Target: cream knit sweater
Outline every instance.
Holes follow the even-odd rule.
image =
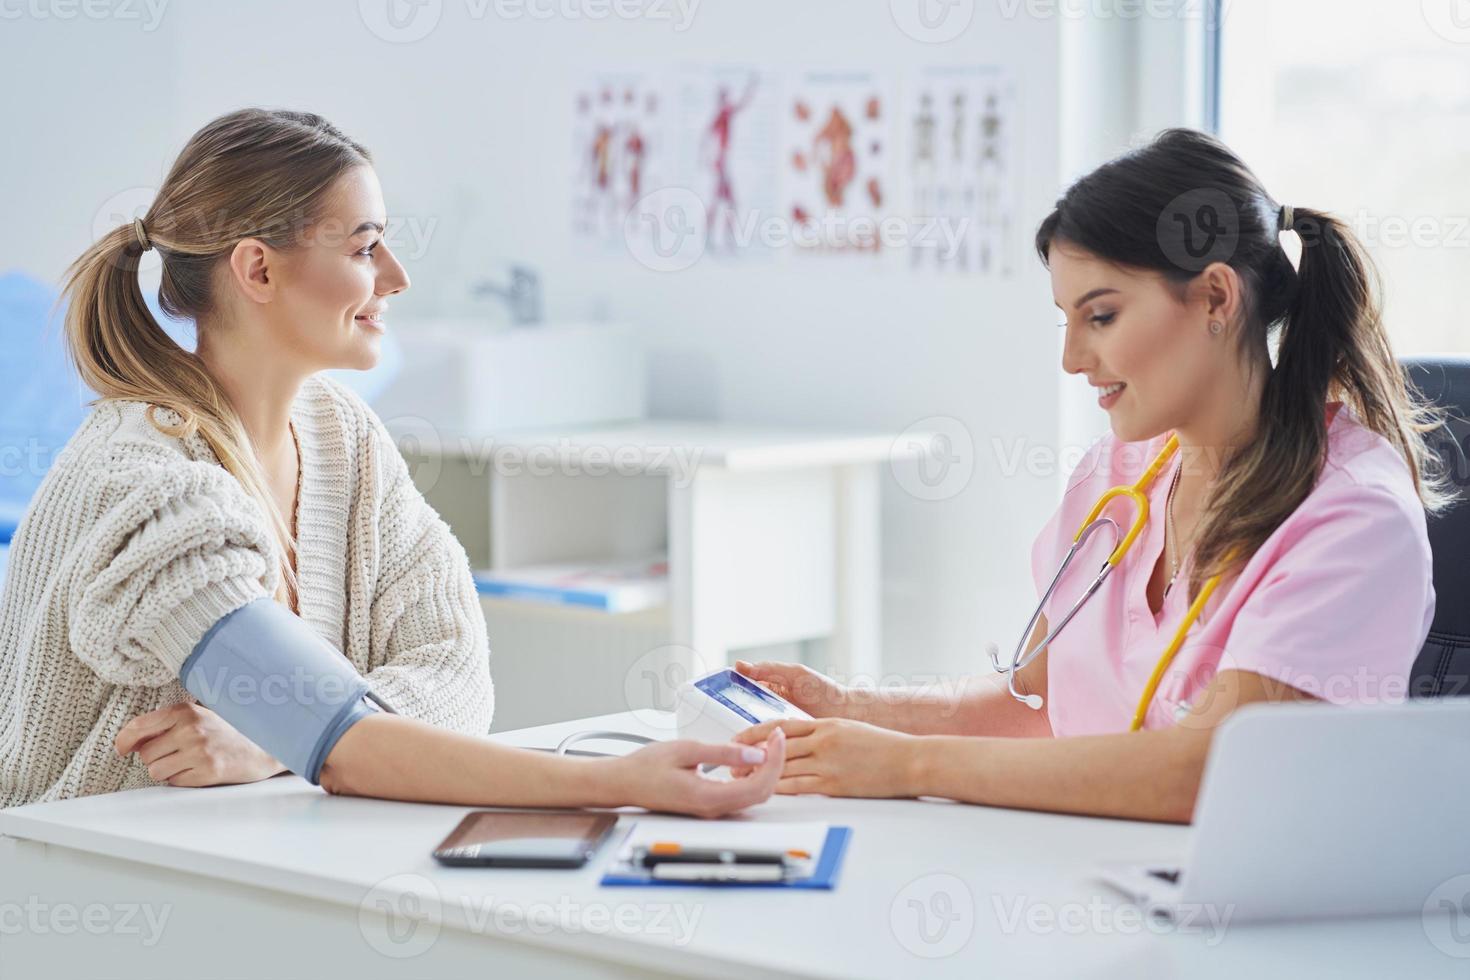
[[[116,756],[112,741],[127,720],[190,697],[177,679],[181,665],[211,623],[254,598],[273,595],[279,580],[279,547],[263,512],[198,434],[182,440],[164,435],[147,419],[145,402],[109,401],[97,405],[55,460],[15,533],[0,606],[0,807],[155,785],[144,764]],[[305,381],[291,409],[302,461],[297,512],[300,617],[341,652],[401,714],[469,734],[487,732],[493,707],[485,622],[465,552],[411,481],[407,467],[378,418],[354,393],[321,375]],[[158,407],[153,414],[166,425],[180,421],[174,412]]]

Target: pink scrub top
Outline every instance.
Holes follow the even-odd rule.
[[[1363,426],[1349,408],[1333,403],[1326,463],[1314,489],[1233,578],[1224,578],[1165,675],[1145,717],[1145,728],[1169,727],[1184,716],[1219,670],[1247,670],[1337,704],[1401,701],[1406,695],[1409,671],[1429,631],[1435,603],[1425,516],[1406,463],[1387,440]],[[1145,684],[1188,609],[1188,564],[1182,567],[1156,618],[1149,606],[1145,589],[1164,547],[1166,491],[1184,456],[1179,451],[1147,489],[1151,518],[1117,568],[1052,644],[1047,655],[1047,709],[1055,736],[1126,732]],[[1106,488],[1135,482],[1166,441],[1166,434],[1146,443],[1123,443],[1110,433],[1093,445],[1069,479],[1063,502],[1032,545],[1032,572],[1040,598],[1086,516]],[[1077,555],[1043,612],[1053,627],[1064,616],[1114,547],[1112,533],[1102,528]],[[1125,498],[1111,502],[1104,512],[1128,530],[1134,505]]]

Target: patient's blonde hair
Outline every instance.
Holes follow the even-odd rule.
[[[369,152],[316,114],[252,108],[221,115],[200,129],[182,149],[142,221],[148,241],[158,250],[162,263],[159,303],[170,316],[199,320],[216,307],[215,274],[239,241],[252,237],[280,250],[296,247],[303,227],[316,217],[332,184],[350,168],[371,163]],[[180,426],[164,426],[149,408],[148,419],[163,433],[183,439],[196,431],[265,511],[281,543],[282,574],[277,598],[291,604],[298,592],[293,566],[297,546],[287,517],[277,507],[245,427],[224,392],[196,354],[181,347],[159,325],[144,302],[137,275],[144,248],[131,222],[106,233],[69,267],[63,295],[69,298],[65,330],[68,353],[85,383],[105,400],[134,400],[172,409],[184,419]]]

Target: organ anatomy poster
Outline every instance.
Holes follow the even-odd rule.
[[[961,68],[931,68],[922,72],[906,97],[904,133],[909,210],[915,239],[907,257],[912,266],[947,271],[1011,275],[1015,261],[1016,162],[1018,158],[1016,85],[1011,74],[999,68],[965,67]]]
[[[782,108],[781,176],[783,216],[791,225],[791,243],[795,252],[842,254],[879,253],[884,246],[883,222],[892,210],[893,163],[890,142],[894,108],[891,85],[873,72],[810,72],[797,76],[785,91]]]

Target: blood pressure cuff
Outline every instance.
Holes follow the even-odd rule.
[[[184,688],[286,767],[318,786],[322,765],[339,738],[356,722],[375,710],[365,701],[369,685],[348,660],[283,605],[270,598],[259,598],[217,620],[194,648],[179,671]]]

